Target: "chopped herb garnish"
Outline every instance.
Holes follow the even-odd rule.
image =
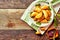
[[[40,6],[40,4],[36,4],[35,6]]]
[[[33,12],[30,12],[31,15]]]
[[[60,14],[57,14],[58,18],[60,18]]]
[[[34,12],[30,12],[30,16],[32,13]]]
[[[36,22],[36,24],[41,25],[41,23],[40,22]]]
[[[50,6],[49,9],[50,10],[51,10]]]
[[[58,25],[58,23],[56,17],[54,17],[54,26],[57,27]]]
[[[52,3],[57,2],[57,0],[53,0]]]

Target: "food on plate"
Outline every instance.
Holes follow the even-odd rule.
[[[34,11],[36,12],[40,12],[41,11],[40,4],[36,4]]]
[[[47,9],[48,11],[49,7],[50,6],[43,5],[45,6],[41,6],[42,11],[43,10],[46,10]]]
[[[41,22],[44,18],[44,16],[40,18],[36,21],[38,22]]]
[[[41,23],[45,23],[49,22],[45,19],[41,21]]]
[[[45,18],[49,21],[50,19],[50,17]]]
[[[31,15],[31,17],[33,17],[37,15],[39,13],[35,12],[32,12]]]
[[[36,33],[37,34],[41,34],[38,30]]]
[[[34,19],[33,17],[34,21],[38,21],[37,20],[34,16]]]
[[[50,7],[46,5],[40,6],[42,5],[37,4],[34,9],[31,13],[30,16],[34,21],[42,23],[48,23],[49,19],[50,21],[51,14]]]
[[[51,14],[50,10],[46,10],[46,11],[48,14],[48,16],[51,16]]]
[[[42,10],[45,18],[49,17],[48,16],[48,12],[47,14],[46,10]]]
[[[41,31],[45,31],[47,29],[44,27],[40,27]]]
[[[42,17],[43,13],[42,15],[42,12],[39,13],[34,17],[38,19]]]
[[[40,27],[38,31],[37,30],[36,34],[41,34],[39,30],[44,31],[46,31],[46,27]]]
[[[36,12],[40,12],[41,10],[41,8],[37,7],[36,7],[34,11]]]

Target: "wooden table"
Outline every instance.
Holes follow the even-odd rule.
[[[20,19],[22,15],[26,9],[34,0],[0,0],[0,9],[1,7],[0,12],[0,40],[49,40],[47,36],[46,35],[45,33],[43,36],[41,35],[36,35],[34,30],[27,24]],[[56,28],[59,30],[60,30],[60,27]],[[57,40],[60,40],[59,36]],[[2,10],[2,8],[3,8],[3,9]]]

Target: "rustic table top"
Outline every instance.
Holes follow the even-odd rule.
[[[22,15],[26,9],[34,0],[0,0],[0,40],[49,40],[46,36],[46,34],[42,35],[44,36],[38,35],[36,35],[34,30],[27,24],[20,19]],[[58,27],[57,29],[60,30],[60,26],[59,28],[60,25],[60,23]],[[59,36],[57,40],[59,40],[60,39]],[[3,8],[3,9],[2,10],[2,8]],[[53,25],[52,26],[53,28]]]

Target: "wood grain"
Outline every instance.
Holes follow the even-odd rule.
[[[1,8],[6,9],[17,9],[22,8],[20,9],[25,8],[26,8],[35,0],[0,0],[0,10]]]
[[[20,19],[23,14],[25,10],[26,9],[0,9],[0,30],[3,29],[3,30],[6,29],[4,30],[11,29],[15,29],[13,30],[17,29],[15,30],[24,29],[32,29],[27,25],[29,24],[27,24]]]
[[[46,34],[42,35],[37,35],[36,36],[35,31],[31,30],[0,30],[0,40],[49,40]],[[55,40],[60,40],[60,38],[59,36],[58,38]],[[59,30],[59,35],[60,37],[60,32]]]
[[[19,30],[23,29],[32,30],[32,28],[30,26],[20,19],[23,14],[25,10],[26,9],[0,9],[0,31],[1,29],[6,30]],[[58,25],[57,29],[60,30],[60,23],[58,23]],[[53,23],[50,27],[54,27]]]
[[[35,31],[29,30],[0,30],[0,40],[49,40],[46,35],[42,36],[41,35],[37,35],[36,36]]]

